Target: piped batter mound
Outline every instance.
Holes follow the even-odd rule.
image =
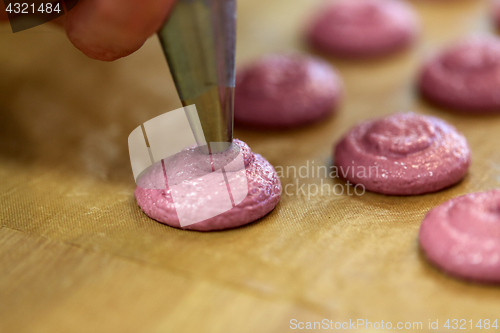
[[[420,88],[423,96],[432,102],[453,110],[470,113],[500,113],[500,39],[492,36],[476,36],[467,39],[451,47],[428,62],[424,67],[420,80]]]
[[[169,166],[162,168],[162,164],[155,165],[142,176],[134,193],[138,204],[148,216],[162,223],[178,228],[202,231],[218,230],[238,227],[252,222],[264,216],[274,209],[280,199],[281,185],[278,175],[272,165],[260,155],[252,153],[248,145],[236,138],[233,142],[241,152],[245,170],[248,189],[248,194],[239,204],[221,214],[181,228],[176,208],[191,212],[191,217],[196,219],[198,212],[204,212],[211,210],[217,210],[222,203],[211,199],[210,204],[207,203],[207,193],[216,197],[219,191],[227,191],[228,187],[220,181],[221,174],[216,172],[210,173],[211,169],[217,170],[225,164],[224,160],[229,160],[233,147],[224,153],[208,155],[202,153],[195,147],[188,148],[181,154],[164,164]],[[185,190],[179,197],[183,200],[178,200],[174,203],[171,187],[182,181],[195,180],[195,186],[203,186],[203,193],[195,192],[189,193]],[[238,176],[233,177],[231,173],[239,171],[226,167],[226,179],[237,179]],[[155,189],[155,183],[167,179],[166,189]],[[205,176],[202,183],[196,184],[196,180],[203,175]],[[166,168],[166,174],[175,176],[163,178]]]
[[[362,184],[369,191],[390,195],[417,195],[441,190],[458,182],[466,175],[471,159],[470,149],[466,140],[453,126],[437,118],[409,113],[400,113],[376,120],[365,122],[355,127],[336,145],[334,153],[334,163],[346,179],[355,184]]]
[[[422,223],[419,234],[419,241],[422,249],[429,261],[451,275],[462,278],[479,282],[494,283],[500,283],[500,190],[496,189],[488,192],[474,193],[455,198],[431,210],[425,217]]]
[[[319,121],[334,113],[341,99],[342,91],[341,79],[330,65],[322,60],[309,56],[294,54],[279,54],[266,56],[238,71],[236,79],[235,102],[235,124],[256,128],[272,128],[279,129],[295,127]]]
[[[407,4],[401,1],[389,0],[341,0],[330,5],[322,10],[313,21],[307,33],[307,38],[312,47],[320,51],[334,56],[349,57],[372,57],[384,55],[398,51],[408,46],[416,39],[419,29],[419,22],[413,9]]]

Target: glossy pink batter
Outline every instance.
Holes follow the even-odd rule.
[[[420,86],[423,96],[439,105],[459,111],[473,113],[500,113],[500,39],[492,36],[475,36],[467,39],[449,48],[426,64],[421,75]]]
[[[414,41],[419,31],[419,22],[413,9],[407,4],[402,1],[392,0],[340,0],[323,9],[314,20],[307,33],[307,37],[311,45],[318,50],[335,56],[352,57],[370,57],[383,55],[403,49]]]
[[[204,231],[219,230],[237,227],[254,221],[264,216],[274,209],[280,199],[281,183],[272,165],[259,154],[253,154],[248,146],[242,141],[235,139],[234,142],[241,150],[245,167],[248,186],[248,194],[242,202],[231,209],[219,215],[212,217],[201,222],[183,227],[185,229]],[[209,175],[200,186],[204,186],[211,194],[221,190],[227,191],[226,187],[220,189],[220,181],[212,178],[210,157],[199,152],[194,148],[189,148],[168,163],[169,173],[176,176],[167,179],[170,185],[188,179],[196,179],[203,175]],[[134,193],[138,204],[148,216],[158,221],[177,228],[181,228],[170,189],[148,189],[138,186]],[[205,197],[190,193],[184,193],[184,198],[181,202],[177,202],[195,213],[200,209],[209,210],[217,207],[218,203],[207,205]],[[161,164],[157,164],[139,181],[139,185],[146,187],[152,183],[164,180],[163,171]],[[219,161],[214,163],[215,170],[224,165],[224,160],[230,156],[230,152],[212,155],[212,160]],[[226,170],[228,179],[232,177],[231,172],[236,170]],[[157,173],[161,173],[159,178]]]
[[[329,64],[319,59],[309,56],[293,54],[281,54],[279,55],[268,55],[238,71],[236,80],[235,101],[235,120],[236,124],[257,128],[288,128],[318,121],[332,114],[340,102],[342,89],[342,84],[339,77]]]
[[[334,152],[334,163],[345,176],[345,178],[355,184],[363,184],[367,190],[390,195],[415,195],[437,191],[450,186],[460,181],[466,174],[470,164],[471,156],[466,139],[452,126],[437,118],[409,113],[404,114],[400,113],[376,120],[365,122],[353,128],[337,145]]]
[[[431,210],[424,219],[421,226],[419,236],[420,245],[426,256],[431,262],[450,274],[459,277],[480,282],[500,283],[500,189],[479,193],[473,193],[453,199]]]

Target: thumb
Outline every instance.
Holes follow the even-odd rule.
[[[129,55],[139,49],[149,37],[157,31],[164,22],[175,0],[151,0],[147,1],[139,0],[81,0],[74,8],[65,15],[65,29],[69,39],[75,46],[88,56],[94,59],[110,61]]]

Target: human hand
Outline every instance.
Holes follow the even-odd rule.
[[[59,18],[54,22],[63,26],[70,41],[80,50],[90,58],[107,61],[111,61],[128,55],[139,49],[149,37],[157,31],[165,21],[172,7],[175,0],[80,0],[74,8]],[[0,19],[7,19],[7,14],[4,9],[0,14]]]

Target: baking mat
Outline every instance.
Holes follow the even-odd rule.
[[[420,223],[427,210],[453,197],[471,192],[500,187],[500,117],[473,117],[452,114],[420,101],[414,88],[420,62],[444,45],[471,32],[492,31],[488,1],[413,1],[424,23],[419,43],[409,51],[376,61],[352,61],[328,59],[337,67],[345,83],[346,95],[339,113],[320,124],[282,132],[236,130],[235,136],[247,142],[251,148],[285,171],[281,182],[292,195],[283,195],[277,209],[256,223],[230,231],[203,233],[178,230],[152,221],[140,211],[133,197],[134,184],[128,156],[127,136],[140,123],[181,106],[157,40],[152,37],[138,53],[109,64],[88,59],[73,48],[59,29],[46,25],[12,35],[9,25],[0,26],[0,217],[2,226],[19,237],[18,231],[40,246],[32,248],[47,257],[44,241],[82,250],[81,258],[107,257],[131,263],[136,279],[163,284],[158,290],[168,304],[178,304],[174,316],[167,317],[171,309],[146,318],[126,316],[110,309],[109,303],[97,301],[93,306],[110,316],[102,316],[103,324],[135,322],[146,331],[253,332],[282,332],[290,330],[290,319],[347,321],[361,318],[373,321],[409,322],[439,320],[441,325],[448,319],[495,319],[500,308],[500,288],[453,280],[427,264],[418,250],[417,235]],[[362,120],[406,110],[440,117],[452,123],[467,137],[474,157],[469,174],[460,184],[438,193],[412,197],[394,197],[368,193],[361,195],[311,195],[315,185],[344,183],[311,173],[315,166],[330,166],[332,145],[352,126]],[[302,27],[321,2],[304,0],[240,0],[237,58],[239,65],[264,53],[306,49],[301,39]],[[17,321],[3,321],[37,302],[48,302],[34,296],[45,284],[19,285],[5,276],[1,288],[13,301],[23,289],[33,292],[0,312],[0,320],[16,329],[28,324]],[[50,307],[62,318],[72,318],[89,307],[65,307],[63,301]],[[139,288],[121,271],[112,271],[112,279],[123,286],[122,293]],[[76,330],[75,322],[54,320],[41,323],[36,330],[51,331],[55,322]],[[4,257],[5,270],[26,257]],[[93,277],[96,271],[77,266],[82,279]],[[22,268],[28,272],[45,263],[34,259]],[[150,278],[150,269],[166,273],[161,280]],[[23,242],[0,245],[15,251]],[[90,323],[82,319],[77,327],[84,332]],[[191,289],[192,293],[172,293],[176,288]],[[53,267],[64,267],[69,261],[61,259]],[[294,177],[291,166],[306,175]],[[121,292],[111,288],[109,294]],[[181,276],[183,284],[175,282]]]

